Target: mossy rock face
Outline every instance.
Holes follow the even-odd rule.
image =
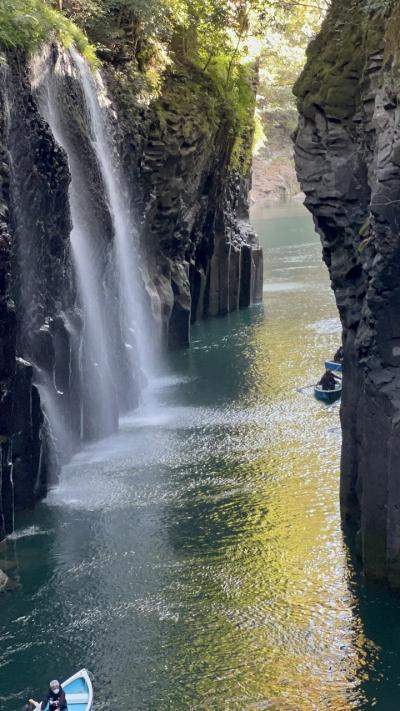
[[[351,106],[347,107],[342,106],[342,107],[338,106],[334,104],[325,104],[324,110],[328,118],[332,118],[342,120],[344,120],[351,117],[354,112],[354,107]]]
[[[308,61],[304,70],[295,85],[293,91],[298,100],[299,111],[307,117],[312,117],[315,113],[315,107],[322,109],[329,116],[342,120],[348,119],[358,107],[360,98],[360,88],[367,60],[371,54],[384,46],[385,25],[386,19],[379,12],[371,17],[366,13],[364,3],[360,0],[350,4],[343,0],[338,0],[332,7],[324,22],[320,33],[316,39],[311,42],[307,52]]]
[[[343,85],[345,86],[333,86],[328,89],[326,96],[326,105],[335,106],[340,109],[353,109],[355,105],[355,101],[357,93],[357,87],[355,86]]]

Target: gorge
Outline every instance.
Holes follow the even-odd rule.
[[[269,0],[4,0],[0,4],[0,708],[9,711],[42,692],[52,677],[63,679],[85,666],[93,678],[96,710],[233,711],[394,710],[400,683],[400,520],[399,455],[400,278],[398,253],[400,142],[398,39],[399,0],[343,0],[277,3]],[[343,401],[327,406],[314,399],[314,384],[343,339]],[[264,205],[259,196],[297,193],[289,135],[298,120],[293,140],[300,201]],[[252,169],[266,173],[251,203]],[[264,147],[252,161],[264,126]]]

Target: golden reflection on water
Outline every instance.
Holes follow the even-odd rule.
[[[349,587],[349,565],[340,527],[338,495],[340,440],[338,406],[326,407],[313,400],[310,391],[300,392],[296,389],[313,383],[323,370],[323,360],[335,352],[341,339],[338,330],[323,332],[309,324],[311,314],[316,323],[337,317],[323,268],[313,269],[320,249],[309,245],[304,248],[305,262],[299,285],[286,291],[281,280],[275,292],[272,286],[265,296],[266,319],[246,331],[247,382],[241,400],[234,406],[253,415],[230,434],[231,444],[224,468],[229,470],[230,490],[201,513],[207,540],[217,534],[215,556],[210,560],[209,543],[203,552],[199,535],[193,542],[198,561],[190,561],[191,576],[196,568],[200,601],[193,602],[193,617],[190,621],[192,677],[197,680],[195,696],[204,702],[188,708],[293,711],[325,710],[344,711],[363,707],[362,681],[367,677],[375,649],[365,637],[357,609],[357,603]],[[282,267],[282,252],[278,249],[266,274],[271,280]]]

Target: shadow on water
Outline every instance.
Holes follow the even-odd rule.
[[[369,709],[375,708],[387,711],[397,711],[399,704],[400,678],[400,598],[399,593],[391,590],[385,585],[379,582],[366,579],[363,573],[355,539],[355,531],[345,526],[343,535],[347,549],[349,576],[349,588],[354,598],[354,612],[361,621],[360,655],[363,659],[363,672],[360,676],[361,682],[360,692],[363,702],[355,708]]]

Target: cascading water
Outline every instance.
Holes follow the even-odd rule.
[[[140,367],[147,380],[156,374],[156,341],[149,330],[150,314],[145,314],[144,293],[139,268],[139,237],[128,199],[122,175],[111,139],[106,113],[99,103],[99,96],[94,77],[85,61],[75,49],[71,47],[70,52],[74,65],[79,73],[87,107],[93,147],[97,157],[106,191],[107,199],[114,230],[114,243],[116,263],[119,279],[119,290],[121,321],[125,344],[131,357],[132,368]]]
[[[103,289],[103,284],[105,279],[102,246],[96,238],[96,218],[79,150],[66,130],[59,93],[58,79],[50,69],[46,61],[44,73],[42,62],[40,68],[39,100],[41,111],[48,123],[57,142],[67,153],[71,177],[69,196],[72,224],[71,238],[72,253],[77,279],[80,304],[83,312],[83,337],[80,349],[81,385],[82,391],[80,419],[80,439],[97,438],[109,434],[116,429],[118,418],[118,409],[116,391],[112,377],[113,357],[106,328],[106,312]]]
[[[103,108],[100,85],[76,51],[68,53],[53,43],[33,58],[29,69],[15,57],[1,64],[0,78],[1,120],[0,135],[2,152],[0,208],[4,219],[2,249],[3,280],[0,288],[7,334],[3,344],[5,389],[0,469],[0,539],[13,528],[13,511],[25,508],[46,494],[49,484],[54,483],[61,468],[79,448],[79,441],[99,440],[117,429],[120,416],[138,407],[140,387],[154,372],[155,341],[149,336],[153,323],[150,310],[160,318],[160,300],[138,253],[138,236],[131,210],[129,191],[125,189],[117,149],[111,137],[111,113]],[[147,388],[146,413],[154,411],[153,388]],[[150,313],[145,316],[147,300]]]
[[[33,69],[34,85],[41,110],[57,142],[66,151],[71,177],[69,200],[72,224],[71,243],[78,290],[78,305],[82,311],[83,334],[80,350],[80,439],[97,439],[117,429],[119,415],[138,405],[139,380],[148,382],[155,373],[156,340],[149,330],[151,315],[145,314],[144,287],[140,269],[138,234],[122,176],[117,152],[112,140],[108,112],[100,103],[105,94],[100,75],[94,76],[79,53],[73,47],[68,54],[45,52]],[[66,110],[65,99],[76,95],[76,114]],[[66,327],[72,337],[75,326],[66,319]],[[150,387],[148,401],[152,400]]]

